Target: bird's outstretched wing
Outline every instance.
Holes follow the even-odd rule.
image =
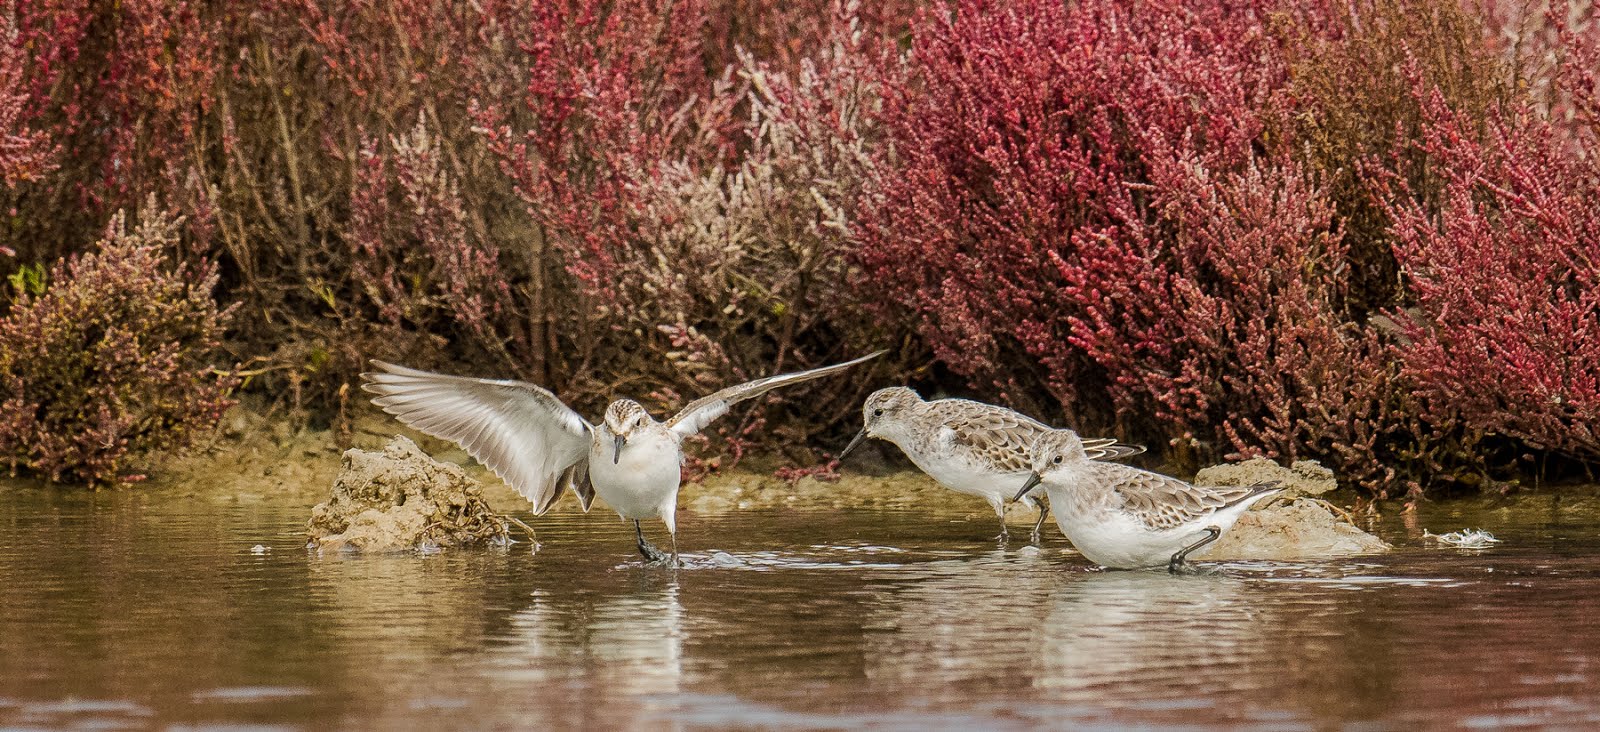
[[[814,379],[833,374],[879,356],[887,351],[880,351],[843,363],[806,371],[784,374],[760,379],[724,389],[691,402],[667,422],[667,427],[682,436],[695,435],[713,420],[725,414],[732,405],[741,401],[762,395],[773,389]]]
[[[568,487],[576,490],[586,512],[594,496],[588,480],[586,459],[592,426],[546,389],[520,381],[479,379],[427,372],[373,360],[380,372],[362,373],[364,390],[376,395],[371,401],[405,424],[431,436],[455,442],[533,504],[535,514],[545,513]]]

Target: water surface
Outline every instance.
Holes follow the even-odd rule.
[[[1041,551],[1018,542],[999,550],[986,510],[766,510],[680,517],[688,568],[641,568],[631,548],[631,528],[604,512],[555,514],[539,520],[541,547],[376,556],[317,555],[304,549],[305,500],[242,500],[173,491],[63,492],[2,486],[0,497],[0,728],[539,728],[549,726],[680,728],[810,728],[1257,727],[1261,728],[1591,726],[1600,718],[1600,511],[1539,500],[1514,509],[1440,503],[1378,527],[1401,550],[1383,557],[1312,563],[1225,563],[1199,576],[1093,571],[1054,534]],[[1506,541],[1486,552],[1425,547],[1419,536],[1468,527],[1485,527]]]

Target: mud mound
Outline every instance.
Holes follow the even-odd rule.
[[[1337,489],[1337,482],[1334,472],[1313,460],[1299,460],[1287,469],[1269,459],[1258,457],[1243,462],[1219,465],[1206,468],[1197,473],[1193,482],[1197,485],[1216,486],[1241,486],[1275,482],[1285,487],[1284,497],[1317,496]]]
[[[1204,559],[1300,560],[1376,553],[1390,550],[1389,545],[1334,513],[1325,501],[1304,497],[1320,495],[1336,489],[1337,481],[1333,472],[1315,461],[1301,460],[1286,468],[1266,458],[1256,458],[1240,463],[1219,465],[1200,470],[1193,482],[1198,485],[1231,486],[1276,482],[1287,488],[1279,497],[1263,500],[1256,508],[1244,514],[1234,526],[1217,541],[1216,548],[1206,553]]]
[[[1339,557],[1386,552],[1391,546],[1334,514],[1321,500],[1299,499],[1288,503],[1274,502],[1261,509],[1247,512],[1216,542],[1216,548],[1204,555],[1204,560],[1245,559],[1274,560],[1300,560]]]
[[[343,454],[341,471],[335,481],[331,499],[314,507],[308,528],[311,544],[322,549],[353,549],[371,552],[394,551],[441,546],[457,546],[484,542],[503,545],[510,542],[508,523],[521,523],[493,512],[483,497],[480,485],[457,466],[435,461],[405,437],[395,436],[379,453],[350,448]]]

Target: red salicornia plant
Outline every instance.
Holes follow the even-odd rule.
[[[717,385],[889,345],[901,358],[876,361],[856,389],[909,381],[926,391],[961,391],[1082,427],[1167,447],[1180,463],[1248,455],[1323,458],[1373,492],[1416,491],[1440,477],[1508,477],[1525,454],[1594,462],[1593,231],[1596,35],[1592,8],[1423,0],[1290,3],[1283,0],[953,0],[947,3],[739,0],[363,0],[178,1],[0,0],[0,255],[0,270],[18,283],[0,303],[16,319],[73,290],[66,269],[43,277],[48,263],[81,254],[114,213],[154,195],[183,216],[160,253],[191,274],[216,270],[218,297],[236,305],[226,347],[262,375],[250,385],[312,410],[331,407],[368,357],[538,381],[590,407],[621,394],[670,404]],[[826,385],[747,409],[689,467],[696,474],[776,431],[791,445],[841,428],[858,391]],[[104,426],[11,433],[13,465],[65,476],[101,443],[130,429],[108,415]]]
[[[1566,115],[1551,116],[1524,105],[1491,116],[1485,125],[1448,107],[1438,93],[1419,80],[1418,94],[1426,100],[1427,122],[1416,147],[1428,156],[1431,171],[1440,181],[1438,193],[1429,197],[1402,185],[1392,205],[1394,247],[1416,306],[1394,315],[1409,342],[1399,350],[1407,378],[1417,386],[1422,417],[1437,431],[1462,433],[1467,444],[1510,439],[1527,448],[1593,462],[1600,459],[1600,275],[1600,101],[1595,82],[1600,56],[1600,39],[1561,28],[1567,55],[1554,82]]]

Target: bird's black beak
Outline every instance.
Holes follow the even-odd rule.
[[[1041,476],[1036,472],[1030,474],[1028,479],[1012,500],[1013,502],[1018,501],[1041,482]]]
[[[626,437],[622,435],[616,435],[614,439],[615,450],[614,453],[614,464],[620,464],[620,453],[626,441]]]
[[[858,433],[838,455],[836,459],[842,461],[855,449],[863,442],[867,435],[867,428],[863,426],[863,429]]]

